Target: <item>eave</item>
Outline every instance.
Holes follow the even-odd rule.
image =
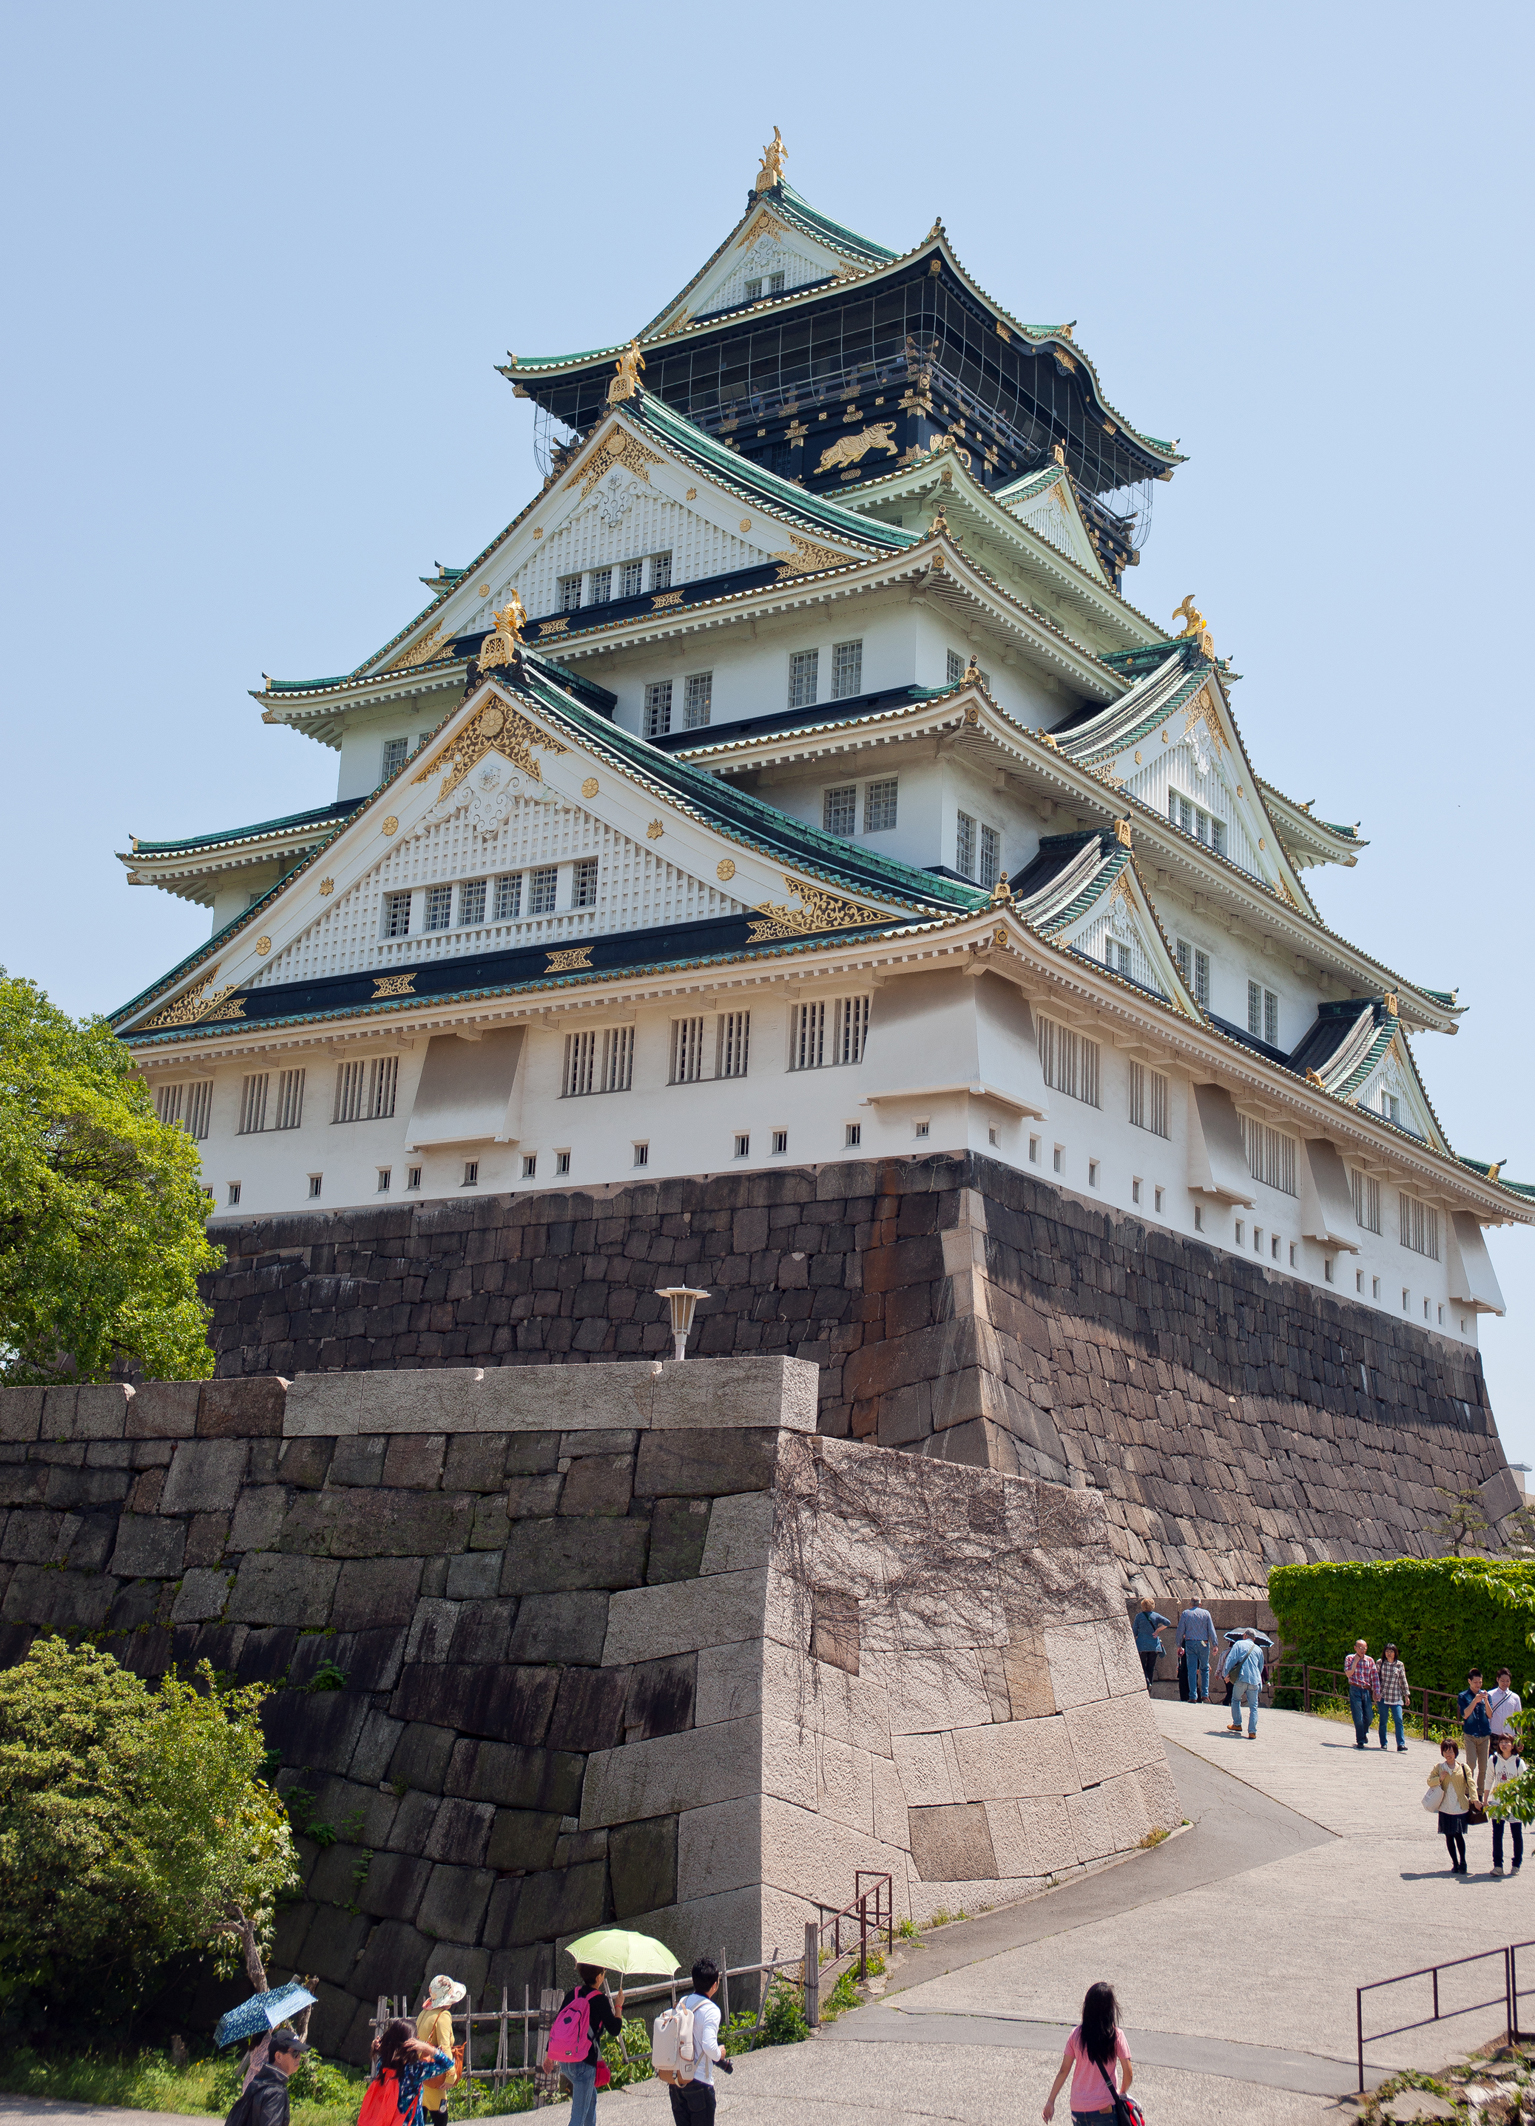
[[[1332,863],[1351,868],[1357,863],[1358,853],[1370,845],[1367,841],[1313,817],[1309,804],[1298,804],[1261,778],[1254,777],[1267,808],[1292,855],[1292,860],[1297,866],[1306,867],[1322,863]]]

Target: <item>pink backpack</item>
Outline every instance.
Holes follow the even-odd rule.
[[[559,2065],[585,2062],[591,2047],[590,1997],[578,1991],[559,2012],[551,2028],[546,2049],[546,2060]]]

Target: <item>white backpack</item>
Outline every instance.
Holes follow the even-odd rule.
[[[652,2030],[652,2066],[657,2078],[669,2085],[680,2086],[691,2080],[697,2065],[694,2035],[694,2010],[679,2002],[657,2017]]]

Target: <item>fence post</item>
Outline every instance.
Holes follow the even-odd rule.
[[[805,2017],[808,2026],[813,2029],[818,2027],[820,2018],[819,1953],[819,1924],[808,1920],[805,1924],[805,1950],[804,1973]]]
[[[1364,2072],[1362,2014],[1362,1988],[1356,1988],[1356,2031],[1358,2066],[1358,2094],[1363,2095],[1365,2088]]]
[[[724,2030],[728,2030],[730,2016],[729,1997],[729,1975],[726,1949],[722,1946],[720,1962],[721,1984],[721,2022]]]
[[[1309,1716],[1311,1709],[1310,1678],[1310,1664],[1303,1664],[1303,1711]]]
[[[860,1983],[866,1981],[868,1976],[867,1959],[868,1911],[867,1907],[868,1893],[864,1893],[859,1900],[860,1938],[859,1961],[859,1975]]]

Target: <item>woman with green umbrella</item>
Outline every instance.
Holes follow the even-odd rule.
[[[600,2041],[604,2036],[621,2036],[624,1996],[621,1989],[610,2005],[605,1992],[606,1969],[601,1965],[583,1962],[577,1964],[577,1985],[565,1994],[551,2028],[545,2057],[570,2080],[572,2091],[570,2126],[594,2126],[597,2076],[601,2062]]]

